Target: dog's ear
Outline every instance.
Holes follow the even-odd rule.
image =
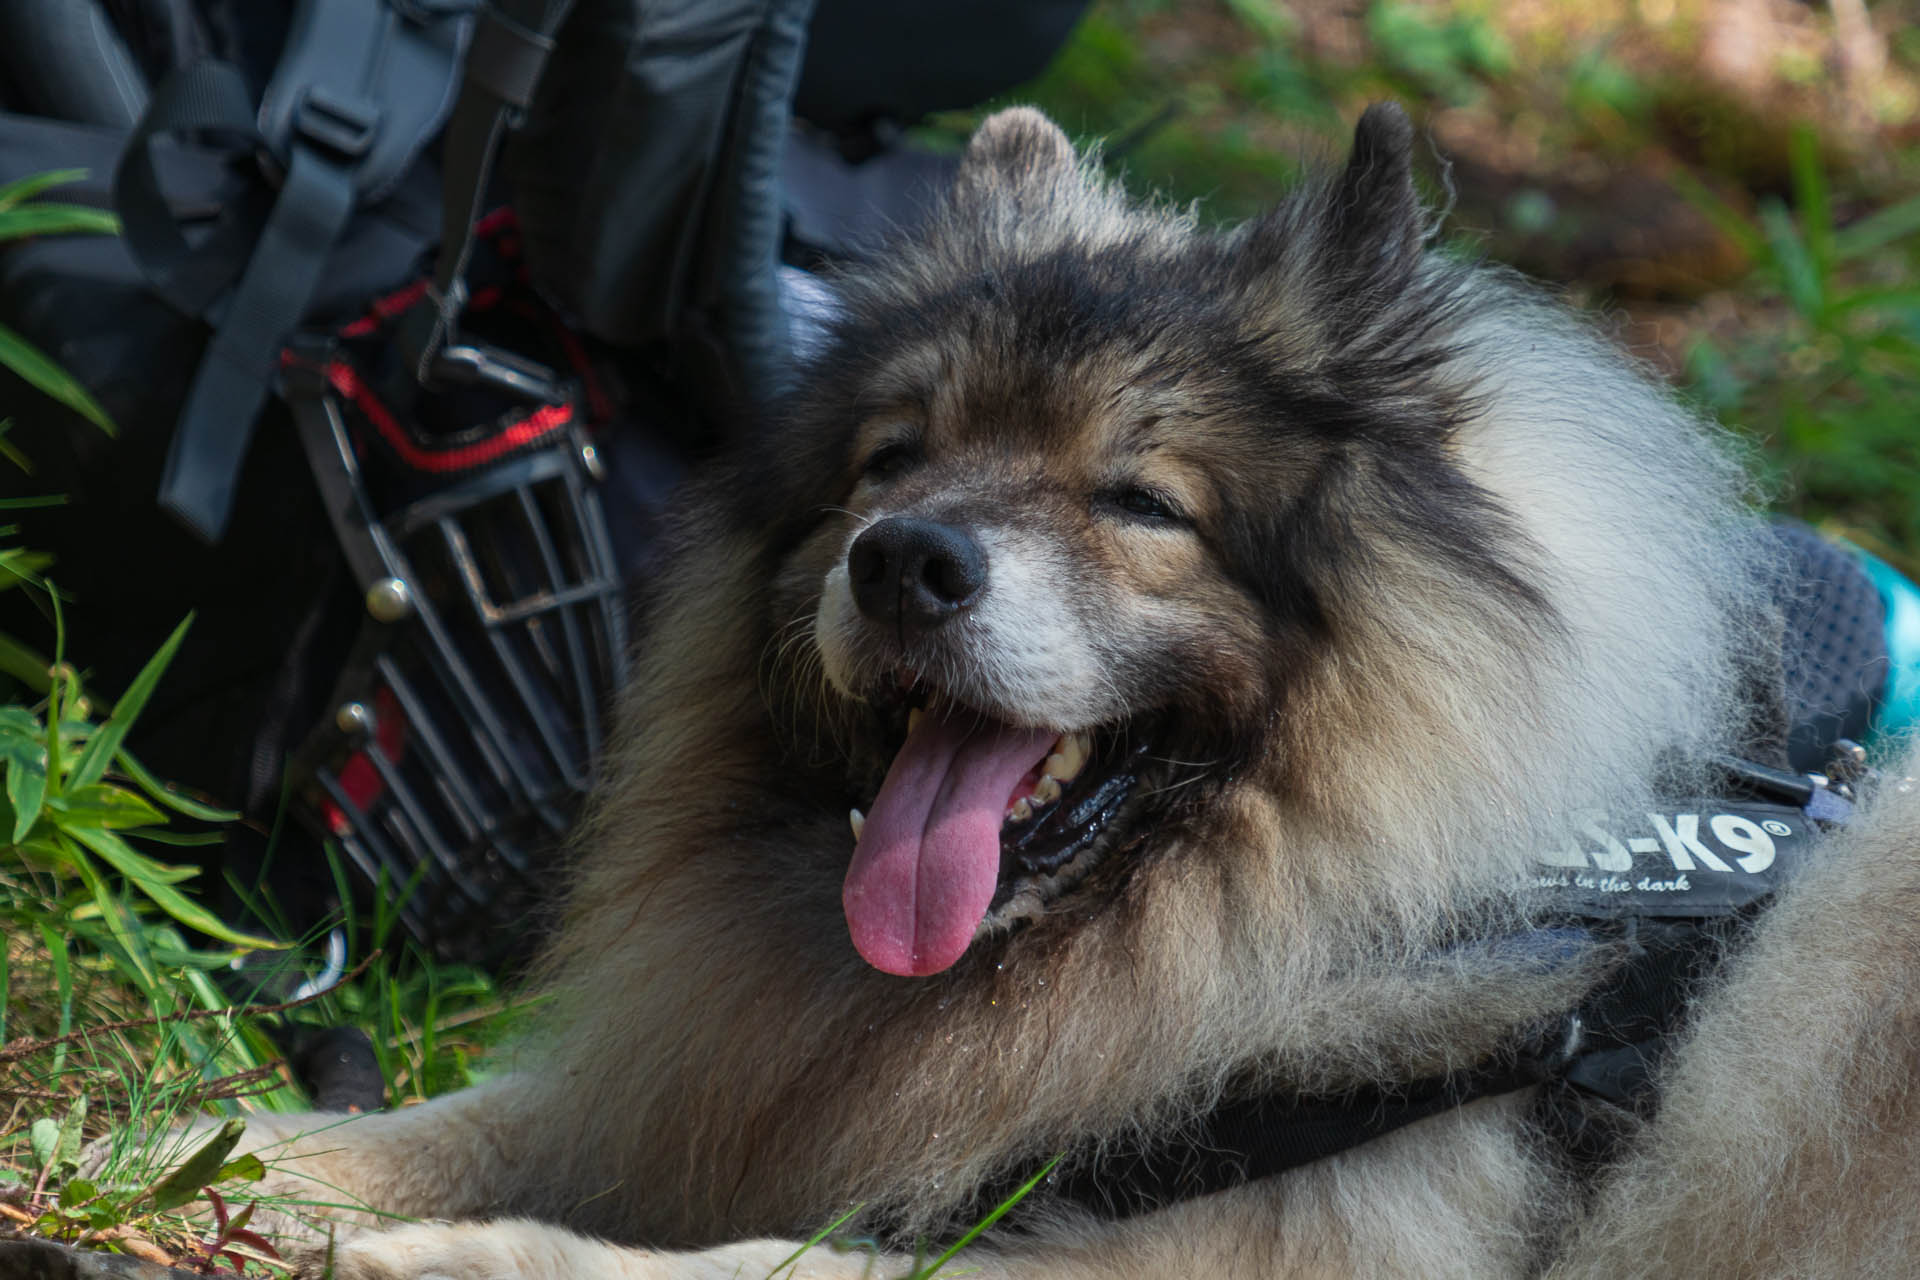
[[[1064,132],[1041,112],[1029,107],[1014,107],[995,113],[980,125],[967,145],[955,183],[959,194],[983,196],[1047,192],[1063,180],[1077,181],[1078,161],[1074,148]]]
[[[1330,196],[1328,231],[1336,252],[1360,278],[1401,277],[1418,261],[1426,231],[1412,173],[1413,130],[1407,115],[1397,103],[1387,102],[1370,105],[1357,123],[1349,159]]]

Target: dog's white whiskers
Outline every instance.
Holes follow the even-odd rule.
[[[876,517],[861,514],[843,506],[828,504],[813,509],[820,513],[845,515],[854,521],[857,530],[863,530],[871,525]]]
[[[1145,758],[1157,763],[1178,767],[1208,770],[1216,768],[1219,764],[1219,760],[1205,760],[1201,761],[1181,760],[1169,757],[1154,755],[1150,753]]]
[[[1207,771],[1201,770],[1183,778],[1173,780],[1142,792],[1142,799],[1166,795],[1207,780],[1211,774]]]

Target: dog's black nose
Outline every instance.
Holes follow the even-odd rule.
[[[867,617],[911,633],[930,631],[972,603],[986,583],[987,565],[984,551],[969,533],[952,525],[917,518],[893,517],[875,523],[855,538],[848,555],[849,578],[857,606]]]

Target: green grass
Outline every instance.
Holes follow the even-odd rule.
[[[311,1105],[281,1065],[270,1019],[287,1027],[352,1025],[368,1031],[391,1103],[422,1099],[472,1083],[488,1046],[506,1034],[518,1013],[493,977],[470,968],[437,965],[397,940],[399,892],[377,893],[370,921],[347,920],[356,966],[338,986],[298,1004],[265,1004],[219,979],[238,959],[252,958],[251,981],[320,970],[314,951],[235,929],[201,904],[193,892],[199,869],[166,860],[169,852],[214,844],[237,815],[160,783],[127,750],[126,741],[187,631],[184,620],[117,700],[107,705],[69,660],[58,589],[44,578],[45,558],[12,546],[0,551],[0,589],[40,592],[55,620],[55,653],[46,658],[0,637],[0,656],[20,698],[0,708],[0,1029],[0,1235],[19,1233],[168,1259],[274,1269],[271,1245],[248,1228],[263,1167],[255,1155],[229,1159],[245,1125],[239,1107],[302,1111]],[[212,1112],[227,1118],[211,1137],[189,1144],[179,1136],[185,1122]],[[254,893],[255,915],[273,918],[272,903]],[[275,1205],[298,1216],[305,1205]],[[100,1159],[82,1160],[87,1142]]]
[[[1766,198],[1750,219],[1696,185],[1688,191],[1757,265],[1748,296],[1760,321],[1727,339],[1699,336],[1689,349],[1690,388],[1714,413],[1758,438],[1792,509],[1859,542],[1912,573],[1920,573],[1920,195],[1887,205],[1842,226],[1836,224],[1832,189],[1811,131],[1798,130],[1791,140],[1793,199]]]

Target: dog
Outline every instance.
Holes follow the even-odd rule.
[[[837,286],[845,310],[774,431],[693,488],[655,598],[544,980],[556,1010],[519,1071],[416,1108],[360,1118],[258,1117],[283,1187],[428,1222],[396,1226],[345,1210],[313,1269],[351,1280],[397,1277],[889,1276],[1028,1189],[961,1261],[987,1277],[1884,1274],[1911,1268],[1911,1113],[1916,800],[1899,793],[1808,859],[1730,962],[1695,979],[1686,1035],[1662,1053],[1658,1111],[1574,1102],[1574,1121],[1618,1128],[1604,1159],[1576,1160],[1542,1121],[1542,1079],[1455,1093],[1525,1054],[1620,973],[1633,947],[1614,933],[1556,929],[1538,855],[1566,847],[1580,815],[1646,812],[1712,784],[1708,760],[1765,747],[1767,655],[1777,649],[1741,452],[1567,309],[1504,271],[1438,252],[1412,175],[1413,129],[1386,105],[1361,116],[1346,163],[1234,230],[1126,197],[1039,112],[1013,108],[979,127],[938,216]],[[1348,1136],[1269,1172],[1244,1161],[1195,1181],[1222,1116],[1268,1099],[1315,1106]],[[838,1221],[868,1247],[801,1244]]]

